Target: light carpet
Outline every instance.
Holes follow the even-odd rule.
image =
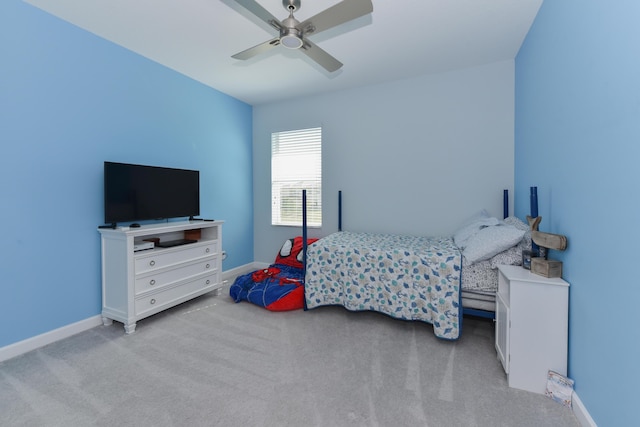
[[[121,323],[96,328],[0,363],[0,425],[5,426],[530,426],[579,426],[572,411],[541,395],[509,388],[494,348],[493,321],[465,317],[461,339],[453,343],[437,339],[430,324],[397,320],[374,312],[352,313],[340,307],[324,307],[311,310],[276,313],[245,303],[234,304],[226,289],[221,296],[207,295],[139,322],[133,335],[125,335]]]

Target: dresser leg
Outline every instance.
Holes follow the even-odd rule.
[[[126,334],[131,334],[135,332],[136,325],[135,321],[134,323],[128,324],[124,324],[124,327]]]
[[[102,318],[103,326],[108,326],[112,325],[113,321],[112,319],[108,318],[103,316]]]

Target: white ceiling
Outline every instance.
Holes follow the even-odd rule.
[[[275,37],[275,31],[231,0],[24,0],[31,4],[91,32],[238,99],[253,105],[353,87],[362,86],[511,59],[515,57],[541,5],[543,0],[373,0],[374,13],[308,38],[344,64],[340,70],[330,74],[300,53],[280,47],[246,61],[234,60],[231,55]],[[339,0],[301,0],[301,7],[294,15],[301,22],[335,4]],[[279,20],[288,17],[281,0],[256,0]]]

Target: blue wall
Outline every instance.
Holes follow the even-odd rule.
[[[551,254],[564,261],[564,278],[570,282],[570,315],[569,374],[575,381],[575,390],[596,423],[601,426],[624,426],[637,424],[637,386],[640,381],[640,343],[638,339],[636,311],[640,300],[640,285],[635,275],[639,232],[637,213],[640,209],[640,61],[640,4],[637,0],[599,1],[545,1],[516,59],[516,133],[515,160],[516,214],[523,218],[528,212],[528,187],[538,185],[542,231],[567,234],[569,245],[567,252]]]
[[[101,311],[100,246],[97,226],[103,223],[102,167],[105,160],[194,169],[201,170],[201,215],[224,220],[224,248],[228,253],[224,270],[253,262],[252,147],[252,107],[49,15],[18,0],[4,0],[0,4],[0,144],[0,218],[2,242],[0,249],[0,347],[97,315]]]

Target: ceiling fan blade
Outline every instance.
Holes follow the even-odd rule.
[[[254,0],[233,0],[237,3],[252,13],[260,19],[265,22],[279,31],[282,27],[279,20],[270,13]]]
[[[297,25],[297,28],[302,30],[305,35],[316,34],[318,33],[360,17],[370,13],[374,10],[371,0],[343,0],[343,1],[319,13]]]
[[[259,54],[266,52],[270,50],[274,47],[280,44],[279,38],[275,38],[268,41],[257,45],[236,54],[231,57],[239,60],[246,60],[251,58]]]
[[[305,54],[317,63],[328,71],[333,72],[337,70],[343,66],[343,64],[325,51],[307,39],[305,39],[302,47],[298,50]]]

